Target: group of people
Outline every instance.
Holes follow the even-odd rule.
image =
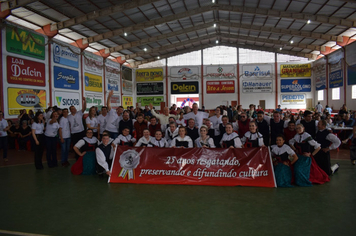
[[[318,120],[313,112],[307,111],[297,116],[293,113],[274,110],[272,117],[267,115],[261,108],[255,109],[254,105],[250,105],[250,109],[244,111],[241,106],[231,110],[230,118],[227,113],[227,109],[220,106],[216,108],[213,115],[199,109],[195,102],[191,108],[179,109],[174,105],[170,109],[166,106],[161,114],[155,111],[152,105],[146,106],[144,110],[130,108],[126,110],[121,106],[116,109],[112,108],[110,100],[114,92],[110,92],[107,99],[107,106],[102,106],[100,113],[96,107],[91,107],[87,117],[82,119],[86,108],[85,97],[82,101],[82,109],[78,111],[74,106],[65,109],[49,108],[45,112],[37,111],[32,120],[30,136],[35,144],[34,151],[36,169],[43,169],[42,159],[43,151],[47,149],[46,156],[48,167],[57,167],[57,142],[61,144],[61,166],[69,166],[68,155],[72,144],[77,162],[72,167],[72,172],[76,174],[90,174],[97,173],[110,175],[110,169],[114,150],[117,145],[144,147],[164,147],[187,148],[197,147],[206,148],[237,148],[270,146],[278,186],[291,186],[291,182],[303,186],[308,186],[314,183],[323,183],[329,181],[329,177],[338,167],[330,165],[330,150],[335,149],[340,145],[340,139],[327,129],[327,119]],[[0,111],[0,142],[4,150],[4,159],[6,158],[5,145],[7,133],[11,128]],[[91,158],[82,158],[88,153],[92,153]]]

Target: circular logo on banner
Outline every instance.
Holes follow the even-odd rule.
[[[223,71],[223,68],[222,67],[218,67],[217,71],[220,73],[224,72]]]
[[[138,165],[140,161],[140,158],[139,153],[134,150],[126,150],[128,151],[124,151],[120,156],[120,166],[125,169],[135,169]]]

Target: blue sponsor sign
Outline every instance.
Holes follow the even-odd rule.
[[[281,92],[311,92],[311,79],[282,79],[281,82]]]
[[[74,52],[67,47],[64,47],[60,45],[53,43],[53,58],[54,62],[60,64],[76,68],[80,67],[79,66],[79,52],[78,54]]]
[[[53,76],[54,83],[54,87],[57,88],[70,89],[75,90],[79,90],[79,72],[74,70],[58,67],[54,66],[54,78]]]
[[[338,71],[331,72],[329,75],[329,87],[332,88],[342,87],[343,85],[343,71],[341,70],[336,70]]]
[[[113,90],[114,91],[119,91],[119,80],[117,79],[108,79],[107,83],[108,89],[109,91]]]

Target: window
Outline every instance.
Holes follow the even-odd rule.
[[[353,85],[352,88],[352,99],[356,99],[356,85]]]
[[[324,90],[318,90],[318,101],[320,101],[324,100]]]
[[[201,65],[201,50],[200,50],[192,52],[183,54],[182,54],[168,58],[168,66],[176,66],[195,65]]]
[[[239,48],[239,62],[240,64],[257,63],[274,63],[275,61],[275,53],[262,51],[257,50],[253,50],[241,48]]]
[[[203,50],[203,64],[206,65],[214,65],[233,64],[237,64],[237,48],[232,47],[220,46],[216,46],[214,47],[208,48]]]
[[[332,100],[340,100],[340,88],[333,88],[332,91]]]

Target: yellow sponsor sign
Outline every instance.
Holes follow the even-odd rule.
[[[30,89],[8,88],[7,94],[8,100],[8,112],[10,116],[14,115],[18,115],[20,114],[20,110],[26,109],[27,111],[31,109],[35,111],[40,110],[44,110],[46,107],[46,90]]]
[[[127,96],[123,96],[122,98],[123,102],[123,106],[125,109],[129,106],[133,106],[133,97]]]
[[[280,65],[280,71],[281,77],[311,77],[311,64],[284,64]]]
[[[102,76],[95,75],[87,73],[85,73],[85,90],[88,91],[98,92],[102,92],[102,82],[103,84]]]
[[[136,70],[136,81],[139,82],[156,81],[162,81],[163,79],[163,69],[161,68],[158,68],[154,69],[140,69]]]

